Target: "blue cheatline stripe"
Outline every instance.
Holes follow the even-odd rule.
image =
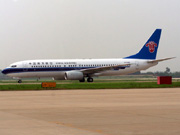
[[[60,68],[8,68],[3,70],[2,72],[3,74],[16,73],[31,72],[49,72],[62,71],[66,71],[77,70],[86,69],[89,67],[62,67]]]
[[[96,67],[62,67],[54,68],[56,67],[53,67],[49,68],[7,68],[2,71],[3,74],[17,73],[32,72],[50,72],[65,71],[79,70],[93,68],[98,68]],[[117,67],[113,69],[115,70],[124,69],[127,67],[125,66],[123,67]]]

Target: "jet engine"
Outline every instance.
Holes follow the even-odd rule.
[[[67,71],[69,72],[65,72],[64,78],[66,79],[64,80],[82,80],[84,77],[83,73],[78,71]]]

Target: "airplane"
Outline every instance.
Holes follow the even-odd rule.
[[[81,82],[85,82],[85,78],[87,78],[87,82],[93,82],[93,77],[98,76],[113,76],[124,75],[147,69],[158,64],[159,62],[167,60],[174,58],[174,57],[167,58],[161,59],[156,59],[157,49],[158,51],[159,42],[161,34],[162,29],[156,29],[154,32],[141,49],[138,53],[123,58],[105,59],[58,59],[32,60],[28,60],[24,61],[16,62],[12,64],[8,67],[3,70],[2,73],[10,77],[13,77],[14,79],[18,79],[18,83],[22,82],[21,78],[41,78],[45,77],[45,78],[49,77],[54,79],[55,80],[78,80]]]

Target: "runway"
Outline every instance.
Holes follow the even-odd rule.
[[[0,91],[0,135],[52,135],[127,135],[180,135],[180,88],[165,88],[163,89],[119,89],[103,90],[105,89],[97,90],[57,90],[35,91]]]

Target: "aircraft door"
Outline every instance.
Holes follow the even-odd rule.
[[[136,70],[140,69],[139,68],[139,62],[137,61],[135,62]]]
[[[23,71],[28,71],[28,65],[25,61],[23,64]]]

